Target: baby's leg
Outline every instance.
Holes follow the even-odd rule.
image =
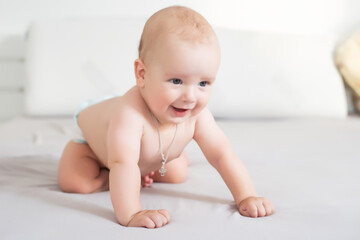
[[[160,171],[155,171],[155,173],[153,177],[154,182],[176,183],[181,183],[185,181],[187,176],[187,171],[189,163],[189,160],[187,155],[184,151],[179,157],[166,164],[165,163],[166,172],[164,176],[163,176],[158,172]]]
[[[60,187],[62,191],[66,192],[79,193],[90,193],[95,192],[104,191],[109,189],[109,173],[108,169],[102,167],[93,152],[87,144],[79,143],[73,142],[75,141],[70,141],[66,146],[62,155],[59,163],[58,174],[58,182]]]

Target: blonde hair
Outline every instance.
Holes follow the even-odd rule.
[[[140,41],[138,50],[139,58],[143,60],[148,50],[158,38],[160,38],[162,34],[174,33],[178,35],[180,39],[187,41],[200,42],[200,43],[208,41],[213,37],[217,38],[215,33],[211,26],[204,17],[195,11],[189,8],[181,6],[172,6],[161,10],[152,15],[147,21],[144,27]]]

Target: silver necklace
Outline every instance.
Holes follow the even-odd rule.
[[[177,133],[178,125],[176,124],[175,132],[172,140],[169,146],[168,151],[165,158],[162,146],[162,140],[159,128],[159,123],[157,119],[156,119],[154,115],[153,117],[155,120],[157,128],[157,130],[159,138],[160,152],[162,160],[161,161],[162,166],[161,167],[159,171],[159,174],[160,172],[161,176],[164,176],[166,171],[168,171],[165,169],[165,165],[168,159],[172,147]]]

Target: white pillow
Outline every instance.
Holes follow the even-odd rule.
[[[135,84],[134,69],[133,64],[137,56],[137,51],[142,30],[146,19],[136,18],[97,18],[93,19],[45,20],[32,23],[28,35],[28,48],[26,60],[27,66],[27,75],[25,111],[30,115],[70,115],[85,101],[111,95],[121,95]]]
[[[268,33],[264,32],[238,31],[223,29],[216,29],[222,48],[222,62],[214,88],[209,108],[219,117],[272,117],[319,116],[342,117],[347,115],[346,97],[342,80],[335,67],[332,56],[335,41],[333,37]]]
[[[222,62],[209,106],[216,117],[268,117],[291,116],[332,116],[341,117],[346,115],[346,105],[343,84],[333,65],[332,59],[333,39],[325,37],[286,35],[223,29],[216,29],[221,43],[222,53]],[[81,102],[110,95],[121,95],[135,84],[133,63],[137,56],[137,51],[142,29],[146,19],[140,18],[99,18],[95,19],[46,20],[33,23],[29,30],[27,59],[27,77],[25,110],[28,115],[71,115],[77,109]]]

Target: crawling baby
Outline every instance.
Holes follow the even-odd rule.
[[[232,150],[228,140],[216,123],[210,111],[206,108],[220,63],[220,48],[216,34],[208,22],[198,13],[188,8],[175,6],[160,10],[150,17],[143,30],[139,47],[139,56],[134,63],[136,84],[122,96],[110,98],[90,105],[75,115],[83,138],[71,140],[66,146],[60,160],[58,172],[58,183],[63,192],[86,193],[109,190],[117,221],[124,226],[155,228],[164,226],[171,220],[168,210],[146,210],[141,208],[140,197],[141,186],[148,186],[153,182],[179,183],[185,181],[189,161],[184,151],[185,146],[193,139],[197,142],[209,163],[219,172],[232,194],[241,215],[252,217],[260,217],[271,215],[275,210],[270,201],[257,195],[245,167]]]

